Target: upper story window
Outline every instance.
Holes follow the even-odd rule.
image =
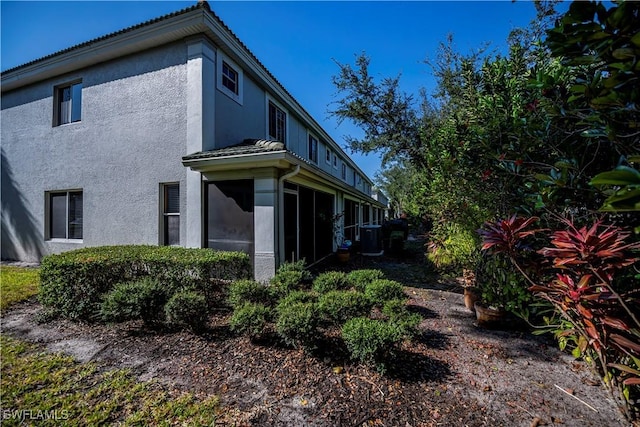
[[[238,75],[237,71],[224,61],[223,60],[222,67],[222,84],[228,89],[232,92],[237,95],[238,93]]]
[[[241,105],[243,104],[243,70],[229,58],[218,50],[217,67],[217,89]]]
[[[337,169],[338,165],[338,161],[337,156],[334,152],[333,154],[333,165],[334,169]]]
[[[356,176],[357,182],[356,180],[357,185],[360,185],[361,183],[361,176],[358,174],[356,174]]]
[[[318,141],[316,138],[309,134],[308,139],[308,157],[310,161],[317,164],[318,162]]]
[[[57,126],[73,122],[77,122],[81,120],[82,88],[82,81],[56,87],[54,95],[54,126]]]
[[[346,181],[347,173],[347,167],[345,163],[342,164],[342,168],[341,175],[342,179]]]
[[[268,126],[269,138],[279,141],[286,144],[286,134],[287,116],[285,112],[278,106],[274,102],[270,100],[268,103]]]
[[[326,149],[326,153],[325,158],[327,164],[330,164],[331,162],[331,158],[332,154],[331,150],[327,147]]]

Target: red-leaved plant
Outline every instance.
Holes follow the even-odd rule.
[[[616,226],[606,226],[597,220],[592,226],[578,228],[568,219],[563,221],[566,230],[547,232],[551,246],[542,249],[537,252],[548,260],[557,273],[555,279],[547,282],[536,283],[537,276],[523,269],[519,253],[523,238],[542,231],[527,229],[537,218],[513,218],[486,224],[481,232],[483,239],[483,250],[507,254],[531,284],[529,290],[552,304],[563,319],[564,327],[556,329],[556,337],[562,340],[573,334],[576,347],[572,354],[594,360],[606,386],[618,399],[622,411],[630,419],[637,418],[639,408],[629,404],[640,394],[637,387],[640,383],[640,290],[637,285],[624,288],[615,279],[620,271],[638,261],[638,257],[633,255],[633,251],[640,249],[640,242],[629,243],[631,233]],[[628,274],[626,280],[634,280]]]

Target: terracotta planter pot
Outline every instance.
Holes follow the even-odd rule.
[[[464,287],[464,301],[466,308],[475,313],[474,303],[480,299],[480,293],[478,289],[473,287]]]
[[[491,308],[485,305],[480,301],[476,301],[474,305],[477,320],[479,326],[488,327],[495,327],[501,325],[504,321],[506,315],[506,311],[501,309],[497,309]]]
[[[350,258],[350,252],[346,251],[342,251],[338,250],[336,254],[339,262],[344,263],[348,262]]]

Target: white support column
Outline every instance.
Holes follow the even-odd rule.
[[[257,281],[266,281],[275,275],[276,269],[276,256],[278,241],[276,231],[277,233],[278,179],[274,176],[269,177],[259,178],[254,179],[254,189],[255,193],[254,200],[254,256],[254,276]]]
[[[215,49],[205,38],[199,37],[187,41],[187,128],[186,155],[215,148]],[[202,247],[204,242],[203,227],[203,198],[201,173],[187,170],[186,184],[185,247]]]

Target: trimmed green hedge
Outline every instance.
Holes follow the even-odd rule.
[[[41,264],[40,302],[44,305],[50,307],[67,317],[77,319],[93,319],[98,315],[100,302],[104,294],[108,292],[118,283],[147,276],[151,276],[162,282],[177,284],[181,287],[195,289],[203,293],[210,304],[220,295],[223,282],[251,277],[251,267],[248,255],[237,252],[224,252],[207,249],[190,249],[179,247],[136,245],[126,246],[106,246],[81,249],[44,257]]]

